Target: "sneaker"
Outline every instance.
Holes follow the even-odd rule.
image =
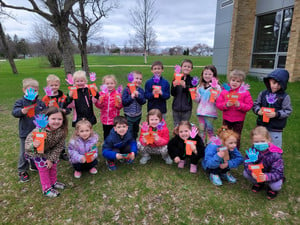
[[[236,183],[237,179],[236,181],[236,178],[233,177],[229,171],[224,174],[221,174],[221,178],[228,181],[230,183]]]
[[[57,197],[61,194],[59,192],[52,188],[49,189],[43,193],[44,195],[45,196],[51,198]]]
[[[149,155],[147,156],[143,156],[140,160],[140,164],[146,164],[151,158]]]
[[[182,168],[180,169],[184,168],[185,164],[185,160],[180,160],[178,164],[178,168]]]
[[[97,174],[97,169],[94,167],[90,169],[89,172],[89,173],[95,175],[93,174]]]
[[[256,193],[260,191],[264,188],[264,183],[258,183],[253,185],[251,191],[252,189],[252,192]]]
[[[79,171],[75,171],[74,173],[74,177],[79,179],[81,177],[82,173]]]
[[[212,174],[210,174],[210,179],[213,184],[217,186],[221,186],[222,184],[222,182],[219,175],[215,174],[210,173]]]
[[[29,170],[34,172],[38,172],[38,170],[36,166],[34,165],[30,165],[29,168]]]
[[[166,164],[170,165],[174,162],[173,161],[170,157],[171,156],[166,156],[168,157],[164,158]]]
[[[67,153],[61,153],[59,158],[65,161],[69,161],[69,158]]]
[[[195,164],[190,164],[190,173],[197,173],[197,165]]]
[[[117,168],[114,162],[115,161],[111,161],[107,160],[106,163],[107,166],[110,171],[115,171]]]
[[[66,186],[65,184],[60,182],[56,182],[52,187],[56,189],[64,190]]]
[[[271,200],[275,199],[278,193],[278,191],[274,191],[272,190],[268,187],[267,193],[267,197],[270,201]]]
[[[22,182],[28,182],[29,180],[29,176],[27,172],[26,171],[24,172],[19,172],[19,180]]]

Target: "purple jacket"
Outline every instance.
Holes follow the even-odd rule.
[[[91,137],[86,140],[81,139],[83,138],[78,137],[72,138],[69,143],[68,150],[70,157],[70,162],[73,164],[82,162],[81,161],[81,159],[84,154],[88,152],[94,151],[96,152],[95,155],[96,159],[98,156],[98,150],[96,145],[98,141],[98,136],[95,132]]]
[[[263,152],[259,152],[258,160],[254,163],[248,162],[249,163],[244,163],[245,170],[251,177],[251,172],[248,167],[248,165],[253,164],[257,164],[262,163],[264,167],[263,172],[266,176],[268,178],[266,178],[268,182],[275,182],[284,178],[284,165],[282,157],[282,153],[283,153],[282,149],[278,147],[271,143],[269,143],[269,148]],[[247,155],[246,156],[246,160],[249,159]]]

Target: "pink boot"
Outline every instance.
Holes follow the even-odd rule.
[[[197,173],[197,165],[195,164],[190,164],[190,173]]]
[[[185,164],[185,160],[180,160],[178,164],[178,168],[182,168],[180,169],[184,168]]]

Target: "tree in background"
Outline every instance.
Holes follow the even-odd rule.
[[[146,65],[147,61],[147,54],[149,54],[151,48],[156,45],[156,34],[152,26],[155,19],[158,14],[158,13],[155,9],[155,5],[156,1],[154,0],[136,0],[137,2],[137,6],[133,9],[130,10],[131,21],[131,25],[135,31],[135,39],[139,46],[143,49],[144,55],[144,62]]]

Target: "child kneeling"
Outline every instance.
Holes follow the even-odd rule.
[[[112,171],[117,169],[116,164],[115,166],[115,161],[118,160],[126,161],[126,163],[131,164],[135,158],[137,151],[137,145],[136,141],[133,137],[131,132],[128,129],[128,124],[127,119],[123,116],[116,116],[114,119],[114,126],[105,140],[102,149],[102,153],[103,157],[107,160],[106,162],[108,169]]]
[[[236,183],[236,179],[231,175],[230,171],[232,168],[236,168],[243,163],[243,157],[237,148],[237,142],[239,135],[232,130],[230,130],[227,126],[223,126],[217,131],[218,137],[211,139],[211,143],[208,144],[205,150],[205,155],[204,159],[202,163],[203,168],[210,174],[210,179],[213,184],[217,186],[223,185],[220,177],[224,179],[231,183]]]
[[[98,135],[94,132],[92,128],[92,124],[86,119],[82,119],[76,123],[75,132],[69,143],[68,149],[70,157],[70,161],[72,165],[75,170],[74,175],[75,178],[80,178],[83,170],[89,170],[90,174],[96,174],[98,170],[94,167],[98,164],[97,155],[98,157],[98,150],[96,145],[98,141]]]

